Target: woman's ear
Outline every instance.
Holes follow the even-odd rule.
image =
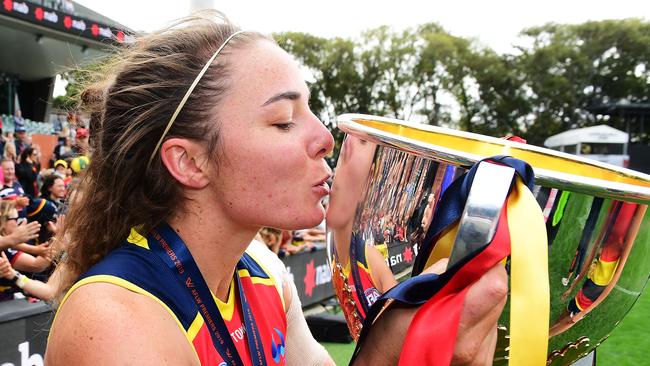
[[[209,165],[207,160],[209,154],[206,153],[204,147],[200,143],[186,139],[178,138],[171,138],[162,143],[160,151],[162,162],[172,176],[180,183],[189,188],[200,189],[206,187],[209,183],[208,169]]]

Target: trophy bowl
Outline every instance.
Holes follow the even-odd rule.
[[[476,163],[488,157],[500,155],[510,156],[528,163],[534,170],[533,196],[542,213],[548,244],[548,281],[550,306],[547,365],[569,365],[587,355],[603,342],[634,304],[642,292],[650,273],[650,219],[645,206],[650,202],[650,176],[634,171],[569,154],[514,141],[369,115],[346,114],[337,117],[338,127],[346,133],[335,171],[326,219],[328,251],[335,290],[352,336],[356,341],[364,325],[365,316],[377,298],[401,281],[407,280],[445,189]],[[505,183],[499,170],[476,175],[472,188],[477,187],[473,198],[468,198],[466,209],[472,204],[481,212],[478,227],[487,232],[497,217],[490,213],[490,200],[500,200],[497,187]],[[494,364],[509,364],[509,324],[508,303],[499,321],[499,335]],[[429,256],[442,258],[449,255],[449,249],[434,247]]]

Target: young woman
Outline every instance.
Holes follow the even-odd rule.
[[[66,189],[65,184],[63,178],[57,174],[53,173],[44,177],[40,192],[40,196],[54,204],[56,206],[57,210],[60,209],[63,204],[65,197],[66,193]]]
[[[266,268],[266,259],[245,249],[263,226],[292,230],[313,227],[323,220],[325,213],[320,200],[330,192],[325,183],[332,173],[323,159],[333,148],[332,136],[308,107],[309,91],[296,62],[270,39],[254,32],[242,32],[218,15],[217,19],[190,19],[139,40],[120,55],[104,80],[87,90],[82,97],[92,118],[90,140],[92,159],[84,179],[82,199],[70,207],[65,230],[71,240],[67,258],[61,265],[61,290],[66,292],[51,330],[46,359],[48,365],[103,365],[126,364],[161,365],[233,365],[288,364],[303,365],[332,363],[328,357],[312,360],[312,346],[300,346],[301,336],[292,335],[295,319],[290,310],[297,300],[289,294],[291,289]],[[479,346],[494,330],[505,296],[505,272],[498,267],[470,290],[471,310],[464,312],[456,355],[484,360],[494,345]],[[392,337],[380,337],[381,357],[391,361],[402,345]],[[404,331],[413,312],[393,312],[384,318],[397,321]],[[377,364],[371,355],[364,355],[359,361]]]
[[[37,164],[38,155],[38,151],[31,147],[27,147],[20,153],[20,161],[15,167],[15,173],[18,180],[27,195],[31,197],[37,197],[38,193],[37,184],[38,174],[39,172]]]
[[[26,277],[18,276],[8,276],[14,272],[12,267],[18,270],[36,273],[42,271],[51,265],[51,259],[47,256],[39,256],[35,257],[27,253],[10,248],[0,251],[0,270],[0,277],[6,278],[0,282],[0,285],[3,289],[0,298],[6,299],[10,298],[14,289],[11,285],[16,285],[22,289],[21,283],[28,281]],[[19,217],[15,205],[15,201],[0,201],[0,234],[4,237],[9,237],[16,232],[18,225],[17,221]]]

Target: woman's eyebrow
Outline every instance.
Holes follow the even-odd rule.
[[[292,101],[297,100],[301,98],[301,93],[300,93],[296,91],[286,91],[275,95],[270,98],[264,103],[260,107],[264,107],[275,102],[282,100],[290,100]]]

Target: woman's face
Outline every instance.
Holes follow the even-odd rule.
[[[56,179],[53,184],[49,189],[51,196],[57,199],[63,199],[65,196],[65,185],[62,179]]]
[[[295,229],[313,227],[322,221],[325,213],[320,200],[330,192],[325,182],[332,174],[323,158],[332,151],[333,138],[327,129],[311,111],[308,104],[309,90],[295,60],[280,48],[269,41],[260,40],[243,49],[233,51],[229,61],[232,69],[230,90],[219,104],[217,118],[221,144],[217,158],[217,168],[212,179],[215,201],[231,220],[243,226],[266,226],[285,229]]]
[[[10,235],[16,230],[18,217],[18,211],[15,209],[11,209],[8,213],[5,224],[3,230],[3,234],[6,235]]]

